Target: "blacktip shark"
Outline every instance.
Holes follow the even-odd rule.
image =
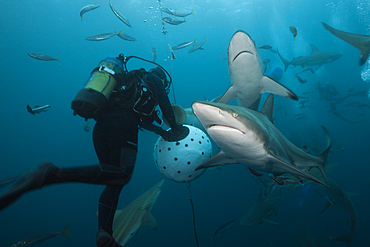
[[[241,225],[246,225],[261,224],[265,222],[273,224],[280,224],[266,219],[275,213],[276,215],[276,209],[273,207],[282,199],[278,196],[279,197],[265,198],[265,200],[262,196],[262,189],[261,189],[256,203],[244,214],[240,222]]]
[[[314,69],[316,70],[324,64],[327,63],[335,61],[341,57],[343,56],[343,54],[328,52],[320,51],[317,47],[312,44],[311,45],[312,52],[310,54],[293,58],[293,60],[289,61],[281,56],[281,55],[278,50],[278,54],[285,66],[285,70],[283,71],[286,71],[289,66],[289,65],[293,65],[294,67],[299,66],[303,68],[309,66],[318,66]]]
[[[272,121],[272,110],[274,97],[272,93],[267,99],[260,113],[253,110],[238,106],[219,103],[203,102],[197,101],[192,104],[192,108],[195,114],[209,135],[222,151],[217,154],[197,167],[196,170],[229,164],[242,164],[255,174],[259,171],[273,174],[271,177],[278,185],[285,185],[288,181],[281,175],[285,173],[289,173],[300,179],[305,178],[313,181],[328,187],[325,183],[314,177],[307,172],[312,168],[317,166],[327,182],[325,167],[326,160],[331,146],[331,140],[329,134],[323,126],[323,129],[327,137],[328,147],[320,156],[311,155],[306,148],[298,148],[287,139],[275,126]]]
[[[357,211],[352,200],[351,201],[351,196],[359,194],[351,193],[343,191],[342,186],[331,180],[329,180],[329,184],[332,189],[325,189],[327,196],[327,200],[322,209],[321,212],[322,213],[328,208],[333,205],[335,206],[346,215],[348,219],[348,223],[350,227],[350,232],[342,235],[334,236],[329,237],[330,240],[337,241],[346,242],[350,247],[354,236],[356,232],[359,221]]]
[[[360,53],[359,65],[361,66],[365,63],[369,56],[370,52],[370,36],[351,33],[338,30],[330,26],[323,22],[322,23],[322,24],[327,31],[328,31],[337,37],[348,43],[353,46],[359,49]]]
[[[241,106],[256,110],[258,109],[262,93],[267,92],[277,94],[281,96],[297,100],[299,99],[293,92],[278,82],[268,77],[263,75],[262,64],[258,52],[258,48],[256,47],[254,42],[248,34],[242,31],[237,31],[232,37],[229,43],[228,50],[228,66],[230,79],[232,84],[222,97],[217,101],[220,103],[226,103],[235,98],[237,98],[238,104]]]
[[[125,246],[128,242],[137,232],[142,225],[147,225],[156,231],[157,226],[156,222],[153,216],[150,212],[161,190],[164,180],[162,180],[154,186],[132,202],[122,210],[117,210],[114,218],[113,225],[113,236],[115,240],[123,246]]]

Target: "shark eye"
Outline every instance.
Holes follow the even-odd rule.
[[[238,113],[234,112],[233,111],[232,115],[235,119],[236,118],[238,117]]]

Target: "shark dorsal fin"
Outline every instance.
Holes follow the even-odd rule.
[[[317,47],[312,44],[311,43],[312,52],[311,53],[317,52],[320,51]]]
[[[273,111],[274,95],[272,94],[270,94],[267,98],[265,102],[263,107],[262,108],[260,113],[261,113],[266,116],[267,116],[269,120],[273,123],[273,119],[272,115]]]

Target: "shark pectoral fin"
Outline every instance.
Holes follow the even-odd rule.
[[[227,103],[231,100],[235,98],[237,94],[237,91],[233,86],[232,84],[228,89],[221,97],[218,101],[218,103]]]
[[[322,182],[316,178],[305,172],[293,166],[282,160],[270,152],[268,152],[268,154],[270,158],[273,162],[278,164],[279,168],[286,171],[287,172],[291,173],[294,176],[300,176],[318,183],[329,188],[332,188],[326,184]]]
[[[157,228],[157,224],[156,221],[154,217],[150,212],[149,210],[145,215],[142,220],[142,224],[140,225],[145,226],[143,225],[148,226],[154,230],[158,229]]]
[[[215,155],[198,166],[195,170],[196,171],[201,169],[213,167],[220,166],[228,164],[239,164],[239,162],[238,162],[229,156],[227,155],[221,150],[220,152]]]
[[[262,87],[259,93],[261,94],[267,92],[268,92],[279,95],[284,97],[293,99],[298,101],[298,98],[296,94],[286,87],[278,82],[266,76],[263,76],[262,81]]]

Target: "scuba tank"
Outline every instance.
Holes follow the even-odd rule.
[[[99,114],[104,108],[108,101],[116,85],[118,80],[126,73],[122,61],[116,58],[112,57],[107,57],[101,61],[96,68],[92,71],[90,76],[82,89],[78,92],[76,96],[72,102],[71,107],[74,111],[74,115],[78,115],[84,118],[96,118]]]
[[[279,81],[283,76],[284,72],[281,68],[277,67],[273,68],[269,73],[268,76],[277,81]]]

